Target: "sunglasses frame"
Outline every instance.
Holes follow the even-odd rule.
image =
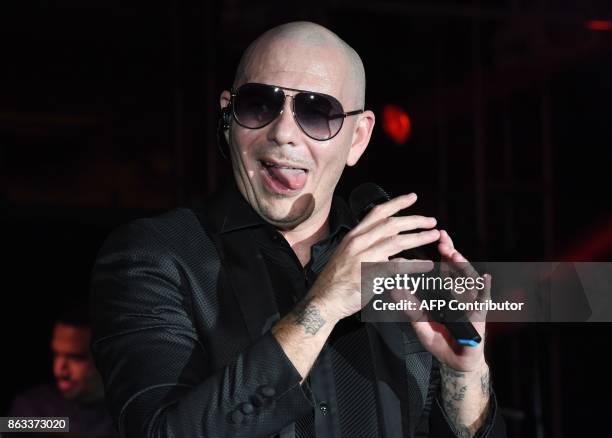
[[[231,108],[231,113],[235,121],[241,126],[248,129],[260,129],[265,127],[273,122],[283,113],[287,96],[292,97],[291,108],[294,120],[304,134],[310,138],[317,141],[327,141],[332,139],[339,134],[343,126],[344,120],[347,117],[363,113],[365,109],[360,109],[344,112],[344,108],[339,100],[332,96],[324,93],[316,92],[261,83],[249,82],[241,85],[236,89],[231,89],[231,99],[229,105]],[[298,92],[292,96],[283,93],[283,101],[279,111],[270,121],[256,128],[252,128],[241,123],[236,115],[235,110],[234,100],[241,88],[246,85],[257,85],[282,90]],[[307,132],[301,124],[295,112],[295,97],[299,94],[308,94],[320,96],[338,102],[342,112],[329,119],[342,118],[341,123],[336,133],[325,139],[321,139],[314,137]]]

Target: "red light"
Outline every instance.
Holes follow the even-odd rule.
[[[612,218],[609,218],[607,222],[597,227],[588,236],[581,236],[579,244],[572,248],[563,256],[558,260],[581,262],[591,261],[604,258],[612,249]]]
[[[397,144],[400,145],[404,144],[410,136],[412,129],[412,123],[406,111],[398,105],[385,105],[382,110],[383,128],[384,132]]]
[[[586,26],[589,30],[602,31],[612,31],[612,20],[590,20],[586,22]]]

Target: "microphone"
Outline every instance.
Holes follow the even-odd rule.
[[[375,183],[363,183],[354,189],[349,196],[349,205],[352,212],[356,218],[360,221],[377,205],[389,201],[391,198],[388,193]],[[444,321],[442,315],[433,312],[429,312],[435,321],[444,325],[454,338],[459,345],[473,346],[477,346],[482,340],[480,336],[466,315],[463,311],[452,311],[453,316],[452,321]],[[420,251],[414,249],[409,251],[402,251],[399,255],[404,258],[411,259],[426,259]],[[447,301],[451,297],[448,291],[439,291]]]

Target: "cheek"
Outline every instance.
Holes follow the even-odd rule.
[[[314,157],[318,163],[320,175],[320,179],[329,181],[338,179],[346,164],[348,150],[347,152],[346,148],[337,145],[330,144],[325,146],[325,148]]]
[[[91,374],[93,369],[92,365],[88,363],[75,362],[70,365],[71,374],[75,380],[86,380],[89,374]]]
[[[56,375],[60,374],[61,368],[60,358],[54,358],[53,361],[53,371],[55,375]]]
[[[244,159],[248,158],[253,155],[254,148],[261,130],[251,130],[242,128],[238,128],[233,131],[232,136],[232,148],[236,155],[240,156],[243,161],[248,161]]]

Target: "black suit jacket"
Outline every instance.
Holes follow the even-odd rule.
[[[99,253],[92,278],[93,354],[104,379],[109,408],[122,437],[266,437],[270,436],[293,437],[294,423],[313,408],[310,396],[300,384],[301,377],[269,330],[279,317],[268,277],[261,258],[251,256],[257,253],[244,220],[237,221],[227,196],[222,196],[206,206],[206,214],[189,209],[178,209],[152,219],[141,219],[120,228],[111,235]],[[380,417],[381,436],[396,437],[428,436],[437,437],[454,437],[436,398],[436,369],[431,356],[420,344],[409,324],[367,324],[368,336],[373,357]],[[481,436],[502,437],[505,433],[493,396],[492,420]],[[218,294],[220,288],[234,293]]]

